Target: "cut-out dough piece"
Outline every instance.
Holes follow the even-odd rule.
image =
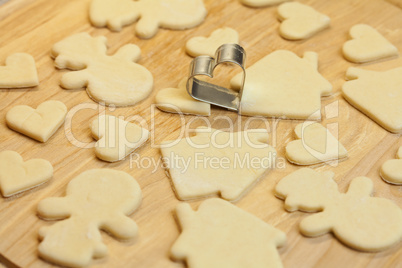
[[[60,127],[64,122],[67,112],[67,108],[61,101],[50,100],[42,103],[34,109],[26,105],[19,105],[12,108],[6,113],[6,120],[8,127],[16,131],[41,142],[46,142]]]
[[[194,37],[187,41],[186,46],[186,52],[191,56],[196,57],[202,55],[207,55],[214,58],[216,50],[222,45],[225,44],[235,43],[238,44],[239,42],[239,36],[236,30],[228,27],[223,27],[225,28],[220,28],[212,32],[209,37],[197,36],[199,37]]]
[[[402,82],[402,67],[380,72],[360,69],[358,68],[350,67],[347,71],[346,78],[353,81],[346,81],[342,88],[344,98],[351,104],[387,130],[394,133],[402,133],[402,87],[400,86]]]
[[[28,190],[48,181],[53,175],[53,167],[47,160],[41,159],[32,159],[24,162],[22,157],[17,152],[11,151],[2,151],[0,154],[0,186],[1,192],[4,197],[8,197],[21,192]]]
[[[52,50],[52,55],[55,59],[55,64],[58,69],[69,69],[75,71],[63,75],[61,81],[61,86],[66,89],[78,89],[86,87],[88,95],[95,101],[109,105],[124,106],[133,105],[146,98],[152,90],[153,82],[152,74],[144,67],[135,63],[140,58],[140,50],[136,45],[128,44],[122,47],[112,56],[107,55],[106,39],[104,36],[92,37],[86,33],[80,33],[71,36],[55,44]]]
[[[92,169],[82,173],[69,182],[65,197],[53,197],[42,200],[38,205],[38,213],[41,218],[49,220],[62,220],[52,225],[39,228],[39,237],[42,241],[39,246],[39,255],[44,259],[62,266],[81,267],[89,265],[92,259],[103,257],[107,254],[107,247],[103,244],[100,229],[105,231],[119,239],[132,239],[137,235],[138,229],[136,223],[127,216],[134,212],[139,206],[142,199],[141,190],[135,179],[126,172],[109,169]]]
[[[254,129],[246,131],[236,132],[226,132],[210,128],[200,127],[196,129],[196,135],[177,140],[164,142],[161,149],[162,155],[170,175],[177,197],[182,200],[200,198],[218,194],[224,199],[232,201],[238,199],[263,175],[265,171],[273,168],[276,157],[276,153],[275,149],[267,144],[268,140],[268,132],[264,129]],[[179,163],[177,159],[181,159]]]
[[[167,88],[160,90],[157,94],[155,98],[156,105],[160,110],[173,113],[179,113],[209,116],[211,111],[210,104],[205,102],[198,101],[190,96],[187,91],[186,86],[187,78],[181,80],[177,88]]]
[[[304,119],[319,120],[321,117],[320,111],[321,105],[321,96],[326,96],[330,94],[333,86],[317,71],[318,65],[318,55],[313,52],[305,52],[303,58],[300,58],[291,51],[283,50],[277,50],[266,56],[250,67],[246,69],[246,80],[241,101],[240,114],[245,115],[255,116],[278,117],[290,119]],[[237,74],[231,81],[232,88],[239,89],[242,81],[242,74]]]
[[[5,62],[5,66],[0,66],[0,88],[21,88],[37,86],[39,83],[36,67],[34,59],[31,55],[24,53],[16,53],[7,57]]]
[[[330,18],[323,14],[318,12],[310,6],[295,2],[281,4],[278,8],[278,12],[279,18],[282,22],[279,29],[279,32],[282,37],[291,40],[296,40],[305,39],[310,37],[320,31],[328,27],[330,23]]]
[[[275,228],[253,215],[245,211],[226,201],[217,198],[213,198],[205,201],[200,205],[198,211],[193,211],[189,204],[183,203],[179,204],[176,209],[176,213],[182,232],[180,236],[176,241],[171,249],[171,253],[174,258],[178,260],[185,260],[190,268],[195,267],[223,268],[224,267],[283,267],[277,249],[285,244],[286,240],[286,234]]]
[[[241,3],[247,6],[254,7],[272,6],[275,5],[285,2],[289,1],[291,0],[240,0]]]
[[[386,39],[376,30],[370,26],[365,24],[359,24],[352,27],[349,33],[352,39],[344,43],[343,48],[343,53],[345,58],[351,62],[360,63],[372,61],[398,55],[398,49],[393,45]]]
[[[176,30],[182,30],[194,27],[202,23],[207,13],[202,0],[113,0],[92,0],[90,8],[90,20],[93,25],[99,27],[107,27],[114,31],[120,31],[123,26],[131,24],[138,20],[136,27],[136,32],[139,37],[144,38],[151,38],[156,34],[159,27]]]
[[[402,238],[402,210],[390,200],[383,198],[375,197],[371,197],[373,190],[373,183],[368,177],[358,177],[353,179],[350,184],[347,193],[339,193],[337,185],[333,178],[335,173],[329,172],[320,173],[308,168],[302,168],[292,173],[281,180],[277,185],[275,191],[278,197],[285,200],[285,208],[289,211],[293,211],[320,212],[302,220],[300,224],[300,231],[307,236],[313,237],[325,234],[331,232],[340,240],[348,246],[358,250],[367,251],[378,251],[383,250],[399,242]]]
[[[397,156],[398,159],[394,159],[386,161],[382,166],[380,172],[380,174],[383,180],[389,183],[398,185],[402,185],[402,146],[401,146],[398,151]]]
[[[297,139],[287,144],[286,149],[286,158],[292,163],[300,165],[310,165],[325,162],[332,160],[341,159],[347,157],[347,151],[344,147],[330,132],[327,128],[318,123],[306,122],[296,126],[295,131],[295,135]]]
[[[144,144],[149,139],[149,132],[148,130],[137,125],[126,121],[111,115],[102,115],[92,121],[90,128],[93,136],[97,141],[95,145],[95,153],[98,158],[105,161],[112,162],[118,161],[123,159],[132,152]]]

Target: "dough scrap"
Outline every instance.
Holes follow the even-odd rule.
[[[197,36],[199,37],[194,37],[187,41],[186,46],[186,51],[190,56],[195,57],[203,55],[207,55],[211,57],[215,58],[216,51],[221,45],[226,44],[234,43],[239,44],[239,35],[237,31],[231,28],[227,27],[223,27],[213,31],[209,37]]]
[[[69,69],[75,71],[63,75],[61,81],[61,86],[66,89],[78,89],[86,87],[88,95],[95,101],[109,105],[124,106],[133,105],[146,98],[152,90],[153,84],[153,78],[151,73],[144,67],[135,63],[140,58],[140,50],[136,45],[128,44],[122,47],[112,56],[107,56],[106,37],[102,36],[96,37],[92,37],[87,33],[80,33],[68,37],[54,45],[52,51],[52,55],[55,59],[55,64],[58,69]]]
[[[401,146],[398,151],[397,156],[395,156],[399,159],[394,159],[386,161],[382,166],[380,171],[380,175],[383,180],[391,184],[400,185],[402,185],[402,146]]]
[[[342,89],[344,98],[351,104],[363,113],[387,130],[394,133],[402,133],[402,87],[400,86],[402,82],[402,67],[397,68],[381,72],[373,71],[350,67],[346,73],[346,78],[353,81],[348,81],[343,84]]]
[[[217,198],[213,198],[205,201],[200,205],[198,211],[193,211],[189,204],[183,203],[179,204],[176,209],[176,213],[182,232],[180,236],[176,241],[171,249],[171,253],[174,258],[178,260],[186,260],[189,267],[207,267],[211,268],[238,267],[283,267],[278,253],[276,248],[284,245],[286,241],[286,235],[281,231],[268,224],[255,216],[245,211],[226,201]]]
[[[7,57],[5,62],[5,66],[0,66],[0,88],[18,88],[33,87],[39,85],[39,82],[35,63],[34,58],[30,55],[26,53],[14,53]]]
[[[321,117],[320,111],[321,107],[321,96],[326,96],[330,94],[332,90],[332,85],[317,71],[318,65],[318,55],[314,52],[305,52],[303,58],[300,58],[291,51],[283,50],[277,50],[266,56],[250,67],[246,69],[246,79],[243,91],[239,113],[243,115],[257,116],[276,117],[291,119],[304,119],[319,120]],[[236,89],[240,89],[242,74],[237,74],[231,81],[231,86]]]
[[[41,218],[49,220],[59,220],[57,223],[39,228],[39,237],[41,241],[39,248],[39,256],[46,260],[59,265],[71,267],[81,267],[89,265],[92,259],[104,257],[107,253],[107,247],[102,242],[100,230],[103,230],[119,239],[132,239],[138,234],[138,228],[135,222],[128,217],[139,207],[142,199],[141,190],[135,179],[126,172],[109,169],[92,169],[82,173],[69,182],[65,197],[53,197],[42,200],[38,205],[38,214]]]
[[[105,161],[112,162],[118,161],[123,159],[132,152],[144,144],[149,139],[149,132],[148,130],[137,125],[111,115],[102,115],[93,120],[90,126],[93,137],[97,140],[95,147],[95,153],[98,158]]]
[[[187,79],[185,78],[180,81],[178,88],[167,88],[160,90],[157,94],[155,98],[156,107],[165,112],[178,113],[191,114],[198,115],[209,116],[211,112],[211,105],[208,103],[199,101],[193,98],[189,95],[187,91],[186,86]]]
[[[323,14],[318,12],[310,6],[306,5],[296,2],[290,2],[282,4],[278,7],[278,12],[279,18],[282,22],[279,29],[279,33],[283,38],[291,40],[296,40],[305,39],[310,37],[320,31],[330,26],[330,18]]]
[[[136,34],[142,38],[152,38],[157,32],[159,27],[175,30],[182,30],[192,28],[202,23],[207,13],[202,0],[92,0],[90,8],[90,20],[93,25],[97,27],[107,27],[114,31],[120,31],[123,26],[131,24],[138,20],[136,27]]]
[[[34,109],[26,105],[19,105],[12,108],[6,113],[6,122],[9,128],[41,142],[46,142],[60,127],[64,122],[67,112],[67,108],[61,101],[50,100],[42,103]]]
[[[331,172],[320,173],[308,168],[302,168],[283,178],[277,185],[275,191],[278,197],[285,200],[285,209],[290,212],[298,210],[308,212],[320,212],[302,219],[299,230],[306,236],[315,237],[331,232],[346,245],[357,250],[368,251],[380,251],[398,243],[402,238],[402,210],[390,200],[383,198],[370,196],[373,191],[373,183],[368,177],[358,177],[353,179],[350,184],[347,193],[339,193],[337,185],[333,178],[335,173]]]
[[[310,165],[325,162],[332,160],[341,159],[347,157],[347,151],[344,147],[330,132],[327,128],[318,123],[306,122],[296,126],[295,133],[297,139],[288,143],[286,147],[286,158],[292,163],[300,165]]]
[[[227,200],[233,201],[240,198],[266,171],[274,167],[276,156],[276,152],[274,148],[267,144],[268,140],[268,132],[264,129],[254,129],[246,131],[236,132],[226,132],[211,128],[199,127],[195,130],[196,135],[192,137],[188,137],[172,141],[163,142],[161,150],[164,162],[169,172],[177,197],[181,200],[195,199],[220,194],[221,197]]]
[[[352,27],[349,33],[352,39],[344,43],[342,50],[345,58],[351,62],[360,63],[373,61],[398,55],[398,49],[393,45],[386,39],[375,29],[368,25],[364,24],[359,24]]]
[[[49,161],[42,159],[32,159],[24,162],[20,154],[14,151],[2,151],[0,154],[0,186],[1,192],[4,197],[8,197],[25,191],[38,186],[52,178],[53,174],[53,168]]]
[[[288,1],[292,1],[290,0],[240,0],[241,3],[247,6],[254,7],[272,6],[275,5]]]

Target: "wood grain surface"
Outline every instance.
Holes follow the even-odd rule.
[[[346,69],[352,65],[373,70],[385,70],[402,65],[402,57],[361,65],[352,64],[342,57],[341,46],[347,40],[350,27],[358,23],[366,23],[374,27],[402,51],[402,10],[395,5],[384,0],[340,0],[336,1],[318,0],[299,1],[310,5],[331,17],[331,27],[305,41],[286,41],[278,35],[278,22],[275,7],[251,8],[242,5],[236,0],[204,1],[208,10],[208,15],[204,23],[193,29],[182,31],[159,30],[156,36],[149,40],[141,40],[134,35],[135,24],[126,27],[120,32],[112,32],[107,29],[92,27],[88,21],[88,10],[89,0],[13,0],[0,7],[0,64],[4,63],[5,56],[17,52],[28,52],[35,58],[41,84],[35,88],[0,90],[0,150],[16,150],[26,159],[41,158],[49,160],[54,167],[54,176],[50,182],[27,193],[11,198],[0,197],[0,259],[6,266],[29,267],[51,267],[51,264],[40,259],[37,254],[39,227],[55,223],[41,220],[36,216],[36,208],[39,201],[49,196],[63,196],[68,182],[83,171],[94,168],[112,168],[125,171],[137,179],[143,191],[143,202],[140,209],[130,217],[139,225],[139,237],[134,241],[128,243],[115,240],[106,234],[101,235],[110,252],[106,258],[94,261],[92,267],[184,267],[183,263],[172,261],[169,257],[169,249],[180,234],[174,216],[174,209],[178,202],[163,167],[145,166],[150,158],[157,162],[160,158],[160,152],[157,145],[163,140],[177,138],[182,128],[187,127],[191,129],[209,123],[217,129],[227,128],[229,123],[220,117],[227,116],[238,130],[246,128],[267,128],[270,133],[270,142],[277,150],[282,163],[278,168],[264,176],[236,205],[287,233],[287,244],[279,250],[284,267],[397,267],[402,265],[402,249],[400,244],[379,253],[365,253],[348,248],[330,234],[314,238],[303,237],[298,230],[298,224],[308,214],[299,212],[289,213],[284,210],[283,201],[274,197],[273,190],[277,182],[286,175],[299,168],[284,161],[284,147],[293,137],[293,129],[301,121],[249,118],[218,108],[213,108],[211,117],[184,116],[182,121],[180,116],[162,112],[152,107],[155,95],[162,88],[175,86],[185,76],[191,59],[184,51],[185,41],[194,36],[207,35],[218,27],[229,26],[239,31],[241,44],[247,50],[247,66],[251,65],[267,54],[277,49],[288,49],[301,56],[305,51],[316,51],[319,55],[319,72],[332,83],[334,90],[331,96],[322,100],[323,124],[331,126],[338,130],[339,139],[349,151],[349,158],[336,165],[324,165],[313,168],[319,171],[334,170],[341,191],[345,191],[351,180],[357,176],[368,176],[373,180],[375,187],[375,196],[389,198],[402,207],[402,187],[389,185],[380,179],[378,169],[386,160],[394,158],[397,148],[402,145],[401,137],[386,131],[347,103],[341,96],[340,89],[343,83]],[[142,49],[142,58],[138,62],[150,70],[154,77],[154,91],[146,100],[133,107],[111,109],[100,106],[91,101],[84,90],[64,90],[59,86],[60,76],[67,71],[56,70],[49,54],[53,44],[74,33],[88,32],[94,36],[104,35],[108,37],[109,53],[113,53],[123,44],[134,43]],[[107,163],[97,159],[92,148],[79,148],[77,142],[93,144],[88,124],[97,114],[103,112],[127,117],[137,115],[145,119],[152,134],[152,140],[135,152],[144,160],[143,167],[138,167],[129,159],[115,163]],[[5,114],[11,107],[21,104],[35,106],[48,99],[61,100],[72,112],[67,119],[71,124],[66,124],[46,143],[40,143],[8,129],[5,123]],[[201,200],[190,202],[193,208],[197,208]]]

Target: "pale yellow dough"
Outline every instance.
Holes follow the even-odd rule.
[[[128,44],[122,47],[112,56],[107,55],[106,39],[104,36],[92,37],[87,33],[79,33],[68,37],[54,45],[52,51],[52,55],[55,59],[55,64],[57,68],[74,70],[74,72],[70,72],[63,75],[60,83],[63,88],[68,89],[75,89],[86,88],[89,96],[97,102],[107,105],[124,106],[133,105],[146,98],[152,90],[153,84],[153,78],[151,73],[141,65],[134,63],[140,59],[140,49],[136,45]]]
[[[277,185],[275,191],[278,197],[285,200],[285,209],[291,212],[296,210],[308,212],[318,212],[317,214],[304,218],[300,224],[300,230],[305,236],[314,237],[331,232],[345,244],[354,249],[365,251],[380,251],[397,244],[402,238],[402,210],[389,199],[370,196],[373,192],[373,183],[368,177],[358,177],[353,179],[346,194],[339,193],[337,185],[333,178],[335,173],[329,172],[320,173],[308,168],[302,168],[283,178]]]
[[[49,220],[60,220],[54,224],[39,228],[39,237],[42,241],[39,246],[39,256],[48,261],[62,266],[75,267],[83,267],[89,265],[93,258],[100,258],[107,255],[107,247],[102,242],[101,229],[119,239],[131,239],[137,236],[138,230],[136,223],[127,216],[132,213],[139,207],[142,199],[141,190],[135,179],[126,172],[109,169],[92,169],[82,173],[70,181],[67,188],[65,197],[53,197],[42,200],[38,205],[38,214],[41,218]]]
[[[372,61],[390,57],[398,55],[398,49],[393,45],[386,39],[375,29],[368,25],[364,24],[359,24],[352,27],[349,33],[352,39],[344,43],[342,50],[345,58],[351,62],[360,63]]]
[[[209,103],[202,102],[195,99],[191,97],[187,91],[186,86],[187,78],[181,80],[177,88],[167,88],[160,90],[157,94],[155,98],[156,107],[163,111],[167,112],[176,113],[191,114],[198,115],[209,116],[211,112],[211,108]]]
[[[38,85],[39,83],[35,62],[33,57],[26,53],[14,53],[7,57],[5,62],[5,66],[0,66],[0,88],[18,88],[33,87]]]
[[[286,145],[286,158],[292,163],[300,165],[310,165],[325,162],[332,160],[341,159],[347,157],[347,151],[344,147],[330,132],[327,128],[318,123],[306,122],[296,126],[295,131],[296,140],[292,141]]]
[[[380,174],[383,180],[389,183],[397,185],[402,185],[402,146],[401,146],[398,151],[397,156],[395,156],[399,159],[394,159],[386,161],[382,166],[380,172]]]
[[[226,132],[210,128],[200,127],[196,129],[196,136],[170,141],[164,141],[161,150],[164,161],[169,173],[178,198],[184,200],[200,198],[220,194],[221,197],[227,200],[233,201],[240,198],[257,180],[263,176],[264,172],[274,167],[276,156],[276,150],[268,144],[268,132],[264,129],[254,129],[246,131],[236,132]]]
[[[225,28],[220,28],[212,32],[209,37],[197,36],[199,37],[194,37],[187,41],[186,46],[186,51],[190,56],[195,57],[203,55],[206,55],[214,58],[216,50],[223,44],[234,44],[232,43],[239,44],[239,36],[237,31],[233,29],[228,27],[223,27]]]
[[[353,81],[347,81],[342,88],[344,98],[359,110],[387,130],[394,133],[402,133],[402,87],[400,86],[402,83],[402,67],[380,72],[351,67],[347,71],[346,78]]]
[[[156,34],[159,27],[176,30],[182,30],[194,27],[202,23],[207,13],[202,0],[92,0],[90,8],[90,20],[94,26],[101,27],[107,27],[114,31],[120,31],[123,26],[131,24],[138,20],[136,27],[136,32],[139,37],[144,38],[151,38]]]
[[[321,117],[321,96],[326,96],[330,94],[332,90],[332,85],[317,71],[318,65],[318,55],[313,52],[305,52],[303,58],[300,58],[291,51],[283,50],[277,50],[266,56],[250,67],[246,69],[246,78],[239,112],[243,115],[257,116],[276,117],[291,119],[304,119],[319,120]],[[233,88],[238,89],[241,84],[242,74],[238,74],[232,79],[231,84]]]
[[[93,137],[98,140],[95,145],[95,153],[98,158],[105,161],[112,162],[118,161],[123,159],[132,152],[144,144],[149,139],[149,132],[148,130],[137,125],[111,115],[102,115],[93,120],[90,126]]]
[[[0,186],[1,192],[4,197],[8,197],[13,195],[30,189],[48,181],[53,175],[53,167],[47,160],[41,159],[32,159],[24,162],[22,157],[17,152],[11,151],[2,151],[0,154]]]
[[[282,22],[279,29],[279,32],[282,37],[291,40],[296,40],[305,39],[310,37],[320,31],[330,26],[330,18],[323,14],[318,12],[310,6],[306,5],[296,2],[290,2],[282,4],[278,7],[278,12],[279,18]]]
[[[272,6],[275,5],[288,1],[291,1],[289,0],[240,0],[240,2],[247,6],[254,7]]]
[[[179,224],[182,230],[181,234],[172,247],[171,252],[174,259],[181,260],[185,260],[189,268],[218,268],[263,267],[276,268],[283,267],[277,248],[283,246],[286,241],[286,234],[275,228],[253,215],[239,208],[224,200],[213,198],[205,201],[200,205],[198,211],[193,211],[189,204],[183,203],[179,204],[176,209],[176,213]]]
[[[6,113],[6,122],[9,128],[41,142],[46,142],[60,127],[64,122],[67,112],[67,108],[61,101],[50,100],[42,103],[35,109],[32,108],[26,105],[19,105],[12,108]]]

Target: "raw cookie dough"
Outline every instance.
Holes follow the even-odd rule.
[[[387,130],[394,133],[402,133],[402,76],[402,67],[397,68],[381,72],[367,70],[351,67],[346,71],[346,78],[353,81],[346,81],[342,87],[342,89],[344,98],[351,104]]]
[[[291,40],[296,40],[305,39],[310,37],[320,31],[328,27],[330,23],[330,18],[323,14],[318,12],[310,6],[306,5],[296,2],[290,2],[282,4],[278,7],[278,12],[279,18],[282,22],[279,29],[279,33],[283,38]]]
[[[47,160],[41,159],[32,159],[24,162],[22,157],[17,152],[11,151],[2,151],[0,154],[0,186],[1,192],[4,197],[8,197],[21,192],[28,190],[48,181],[53,175],[53,167]]]
[[[159,27],[176,30],[182,30],[194,27],[202,23],[207,13],[202,0],[92,0],[90,8],[90,20],[93,25],[97,27],[107,27],[114,31],[120,31],[123,26],[131,24],[138,20],[136,27],[136,32],[139,37],[144,38],[151,38],[156,34]]]
[[[34,109],[26,105],[19,105],[12,108],[6,113],[6,122],[9,128],[41,142],[46,142],[60,127],[64,122],[67,112],[67,108],[61,101],[50,100],[42,103]]]
[[[33,57],[26,53],[16,53],[7,57],[5,62],[5,66],[0,66],[0,88],[21,88],[37,86],[39,82],[35,62]]]
[[[326,96],[330,94],[333,86],[317,71],[318,65],[318,55],[313,52],[305,52],[303,58],[300,58],[291,51],[283,50],[277,50],[266,56],[250,67],[246,69],[246,78],[239,112],[243,115],[257,116],[276,117],[291,119],[304,119],[319,120],[321,117],[320,111],[321,107],[321,96]],[[232,88],[240,89],[242,74],[237,74],[231,81]]]
[[[359,24],[352,27],[349,33],[352,39],[344,43],[342,50],[345,58],[351,62],[360,63],[372,61],[398,55],[398,49],[393,45],[386,39],[376,30],[370,26],[365,24]]]
[[[239,36],[237,31],[233,29],[228,27],[223,27],[225,28],[220,28],[212,32],[209,37],[197,36],[199,37],[194,37],[187,41],[186,46],[186,51],[190,56],[195,57],[202,55],[207,55],[214,58],[216,50],[222,45],[225,44],[235,43],[238,44],[239,42]]]
[[[341,159],[347,157],[347,152],[343,145],[333,136],[327,128],[318,123],[306,122],[296,126],[295,133],[297,139],[288,143],[286,147],[286,158],[292,163],[300,165],[310,165],[325,162],[332,160]]]
[[[289,0],[240,0],[241,3],[247,6],[254,7],[272,6],[275,5],[288,1],[291,1]]]
[[[119,239],[132,239],[137,235],[138,231],[136,223],[128,217],[139,207],[142,199],[141,190],[135,179],[126,172],[109,169],[92,169],[82,173],[69,182],[65,197],[53,197],[42,200],[38,205],[38,214],[41,218],[49,220],[60,220],[54,224],[39,228],[39,237],[42,241],[39,246],[39,256],[48,261],[59,265],[71,267],[81,267],[89,265],[93,258],[100,258],[107,255],[107,247],[102,242],[101,229]]]
[[[398,243],[402,238],[402,210],[390,200],[383,198],[369,196],[373,193],[373,183],[368,177],[358,177],[353,179],[350,184],[347,193],[339,193],[337,185],[333,178],[335,173],[331,172],[320,173],[308,168],[302,168],[283,178],[277,185],[275,191],[278,197],[285,200],[285,207],[287,211],[320,212],[302,219],[299,230],[306,236],[315,237],[331,232],[345,244],[354,249],[365,251],[380,251]]]
[[[186,86],[187,79],[185,78],[179,82],[178,88],[166,88],[159,91],[155,97],[156,107],[163,111],[167,112],[176,113],[191,114],[198,115],[209,116],[211,112],[211,105],[208,103],[199,101],[193,98],[189,95],[187,91]]]
[[[152,90],[153,82],[152,74],[145,68],[135,62],[139,60],[140,54],[140,50],[136,45],[128,44],[122,47],[112,56],[107,55],[106,39],[104,36],[92,37],[87,33],[80,33],[71,36],[55,44],[52,50],[52,55],[55,59],[55,64],[58,69],[69,69],[74,71],[63,75],[61,81],[61,86],[66,89],[75,89],[86,88],[89,96],[97,102],[103,103],[107,105],[124,106],[133,105],[146,98]]]
[[[220,194],[221,197],[227,200],[233,201],[240,198],[266,171],[274,167],[276,156],[276,152],[274,148],[267,144],[268,140],[268,134],[266,129],[252,129],[247,131],[235,132],[225,132],[211,128],[199,127],[195,130],[196,135],[192,137],[187,137],[177,140],[163,142],[161,149],[163,159],[170,175],[177,197],[181,200],[195,199]]]
[[[398,185],[402,185],[402,146],[401,146],[398,151],[397,156],[398,159],[394,159],[386,161],[382,166],[380,171],[380,175],[383,180],[389,183]]]
[[[105,161],[112,162],[118,161],[123,159],[132,152],[144,144],[149,139],[149,131],[135,124],[110,115],[102,115],[93,120],[90,126],[94,139],[98,140],[95,145],[95,153],[98,158]]]
[[[205,201],[200,205],[198,211],[193,211],[189,204],[183,203],[179,204],[176,209],[176,213],[179,224],[182,230],[181,234],[172,247],[171,252],[174,259],[186,261],[189,268],[196,267],[221,268],[246,267],[271,267],[269,268],[283,267],[278,253],[276,248],[284,245],[286,241],[286,234],[275,228],[253,215],[237,207],[226,201],[216,198],[212,198]]]

